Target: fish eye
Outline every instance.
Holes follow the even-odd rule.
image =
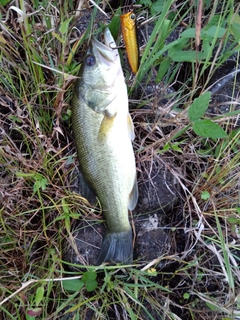
[[[136,17],[134,13],[133,12],[130,16],[131,20],[135,20]]]
[[[86,56],[85,61],[87,66],[94,66],[96,62],[96,60],[94,56],[95,55],[90,54]]]

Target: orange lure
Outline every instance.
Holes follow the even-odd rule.
[[[133,11],[129,12],[120,16],[121,22],[121,26],[123,37],[126,47],[127,54],[129,63],[134,74],[136,74],[138,70],[139,64],[139,51],[137,35],[136,24],[136,16]]]

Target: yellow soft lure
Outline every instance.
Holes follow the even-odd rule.
[[[126,47],[127,54],[129,63],[134,74],[136,74],[138,70],[139,64],[139,51],[137,35],[136,24],[136,16],[132,9],[131,11],[120,16],[121,22],[121,26],[123,37]]]

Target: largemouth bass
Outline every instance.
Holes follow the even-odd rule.
[[[135,159],[132,144],[134,137],[134,129],[128,108],[128,95],[116,44],[108,28],[104,29],[104,44],[93,38],[86,56],[79,73],[79,78],[75,84],[72,103],[72,120],[75,142],[81,171],[86,181],[99,199],[107,227],[97,264],[105,262],[114,263],[131,263],[133,258],[132,231],[128,216],[128,209],[133,210],[137,204],[138,194]]]

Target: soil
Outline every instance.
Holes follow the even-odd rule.
[[[139,200],[137,206],[132,214],[132,223],[135,236],[134,257],[137,260],[143,262],[149,262],[158,257],[169,252],[171,245],[171,232],[168,226],[169,221],[169,217],[174,211],[179,201],[179,186],[173,175],[166,169],[164,165],[154,160],[153,156],[153,167],[150,172],[143,171],[139,175]],[[95,222],[91,219],[86,218],[76,223],[72,232],[75,243],[74,247],[68,243],[64,259],[75,264],[86,264],[95,265],[96,263],[105,229],[104,224]]]

